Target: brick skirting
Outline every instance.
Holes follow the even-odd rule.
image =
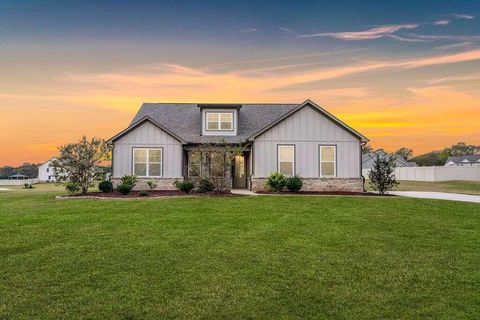
[[[303,184],[302,191],[335,191],[358,192],[363,192],[363,182],[362,178],[302,178]],[[252,191],[267,191],[265,184],[267,179],[265,178],[251,178],[252,186]]]
[[[154,189],[157,190],[177,190],[177,189],[174,184],[175,180],[183,180],[183,178],[138,178],[136,185],[133,190],[150,190],[150,188],[147,183],[149,181],[154,181],[157,185],[158,186]],[[118,186],[120,183],[120,178],[111,178],[111,182],[113,183],[114,187]]]

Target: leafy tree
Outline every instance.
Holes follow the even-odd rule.
[[[38,164],[24,163],[22,165],[17,168],[17,172],[24,175],[28,176],[30,178],[34,178],[38,177]]]
[[[372,169],[369,171],[368,176],[370,180],[370,185],[382,195],[384,195],[386,191],[390,190],[398,184],[395,177],[394,172],[396,167],[395,158],[393,155],[383,155],[377,154],[377,155],[374,161]]]
[[[98,167],[102,160],[108,159],[110,150],[103,139],[99,139],[94,137],[89,141],[85,135],[78,142],[65,145],[59,147],[59,156],[56,160],[52,161],[52,165],[54,173],[55,179],[60,182],[77,183],[83,195],[87,192],[89,187],[93,186],[95,181],[99,178],[100,175]]]
[[[454,156],[461,156],[466,155],[473,154],[478,151],[480,151],[480,146],[470,145],[468,145],[464,142],[459,142],[446,149],[445,151],[449,153],[449,155]]]
[[[362,154],[366,153],[370,153],[374,151],[372,147],[369,143],[366,144],[361,146]]]
[[[400,148],[394,152],[394,154],[402,157],[406,160],[410,160],[412,158],[413,154],[413,150],[409,148],[403,147]]]

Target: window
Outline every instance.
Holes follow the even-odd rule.
[[[133,150],[133,174],[140,177],[158,177],[162,176],[162,169],[163,149],[154,149],[138,148]]]
[[[320,177],[335,177],[336,175],[336,146],[320,146],[319,150],[320,170]]]
[[[189,153],[188,158],[188,176],[191,177],[200,177],[201,175],[201,164],[202,154],[203,153],[194,151]]]
[[[233,112],[206,112],[206,130],[223,131],[232,131],[233,129]]]
[[[223,176],[225,172],[226,162],[225,155],[222,153],[212,152],[209,154],[210,160],[210,172],[211,176],[216,177],[221,177]]]
[[[46,170],[47,173],[49,173],[49,167],[47,167]]]
[[[295,152],[295,147],[292,145],[288,146],[284,145],[279,145],[278,148],[278,171],[283,174],[287,176],[294,176],[295,172],[294,166]]]

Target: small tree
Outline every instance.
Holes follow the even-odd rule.
[[[88,190],[88,188],[94,185],[95,180],[99,179],[100,174],[98,167],[101,161],[108,159],[110,151],[104,140],[93,137],[90,141],[85,135],[78,142],[60,146],[59,151],[60,155],[52,163],[55,179],[60,182],[78,184],[81,193],[85,194]]]
[[[369,171],[368,176],[370,180],[370,185],[382,195],[384,195],[386,191],[390,190],[398,184],[395,177],[394,173],[396,166],[395,157],[391,155],[383,155],[377,154],[377,155],[374,161],[372,169]]]
[[[409,148],[403,147],[400,148],[394,152],[394,154],[400,156],[406,160],[408,160],[407,161],[411,159],[413,155],[413,150]]]

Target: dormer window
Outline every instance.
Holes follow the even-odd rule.
[[[220,112],[206,111],[206,127],[208,131],[233,131],[233,119],[234,117],[233,112]]]

